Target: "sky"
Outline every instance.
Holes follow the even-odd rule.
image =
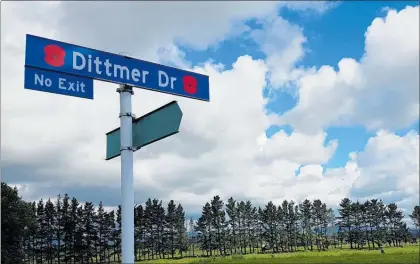
[[[117,85],[98,81],[94,83],[94,100],[89,100],[23,89],[25,34],[31,34],[114,53],[124,52],[130,56],[208,75],[210,79],[210,103],[135,88],[133,100],[133,112],[139,116],[176,99],[183,112],[180,133],[143,148],[134,154],[135,204],[141,204],[149,197],[168,201],[172,199],[183,204],[187,216],[198,217],[203,205],[216,194],[226,201],[231,195],[238,200],[249,200],[259,206],[271,201],[278,204],[285,199],[299,202],[305,199],[320,199],[335,209],[342,198],[348,197],[355,201],[378,198],[387,203],[395,202],[407,216],[419,202],[419,7],[417,1],[331,2],[222,2],[48,2],[3,2],[1,6],[1,179],[17,187],[25,200],[49,199],[65,193],[84,201],[103,202],[108,209],[116,208],[120,200],[120,158],[105,161],[105,133],[119,126],[119,97],[116,91]]]

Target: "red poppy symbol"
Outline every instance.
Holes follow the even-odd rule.
[[[59,46],[52,44],[44,47],[44,51],[45,55],[44,59],[47,64],[54,67],[60,67],[63,65],[64,65],[65,54],[66,54],[64,49],[63,49]]]
[[[184,91],[189,94],[195,94],[197,91],[197,81],[195,77],[188,75],[183,77],[182,80],[184,87]]]

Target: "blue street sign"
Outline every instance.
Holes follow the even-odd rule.
[[[172,135],[178,133],[182,117],[182,112],[176,100],[162,106],[136,119],[133,119],[132,130],[133,139],[132,141],[134,150],[138,150],[140,148]],[[106,161],[120,155],[120,127],[106,133]]]
[[[71,75],[51,71],[47,71],[35,68],[29,67],[25,67],[24,82],[24,88],[27,89],[40,91],[52,93],[84,98],[89,99],[93,99],[93,80],[87,78]]]
[[[203,75],[170,67],[128,57],[57,41],[27,34],[26,39],[25,66],[29,66],[71,74],[115,83],[124,84],[165,93],[207,101],[209,101],[209,80],[208,76]]]

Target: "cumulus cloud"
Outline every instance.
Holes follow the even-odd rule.
[[[305,54],[305,50],[304,45],[307,40],[303,33],[303,29],[296,25],[292,24],[283,18],[278,16],[270,16],[257,21],[261,28],[262,29],[255,29],[250,32],[250,36],[255,42],[259,44],[261,50],[266,56],[266,63],[269,69],[269,76],[270,84],[273,88],[277,89],[281,88],[287,91],[285,88],[289,87],[291,83],[295,82],[305,71],[305,69],[295,68],[295,65],[302,59]]]
[[[390,192],[402,192],[407,197],[412,197],[414,202],[418,201],[419,183],[419,135],[412,131],[401,137],[385,130],[380,130],[375,137],[370,138],[363,152],[359,153],[355,158],[358,163],[361,173],[360,177],[355,181],[352,192],[356,196],[361,197],[371,195],[375,195],[380,197],[384,194]]]
[[[375,18],[365,32],[365,53],[359,62],[352,58],[343,58],[338,64],[338,72],[328,65],[321,66],[316,72],[309,72],[301,77],[298,81],[298,91],[299,101],[296,106],[281,116],[273,116],[272,121],[277,124],[289,124],[302,131],[312,133],[329,126],[334,126],[360,124],[365,126],[368,130],[405,128],[419,119],[419,7],[409,6],[400,11],[390,10],[384,18]]]

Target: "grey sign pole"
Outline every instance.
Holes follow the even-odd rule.
[[[132,143],[133,139],[132,132],[132,106],[131,97],[133,93],[132,87],[127,85],[121,85],[117,90],[120,94],[120,130],[121,135],[120,139],[121,145],[121,201],[122,217],[121,215],[122,242],[121,246],[122,254],[122,263],[129,264],[134,263],[134,197],[133,174],[133,152]]]

